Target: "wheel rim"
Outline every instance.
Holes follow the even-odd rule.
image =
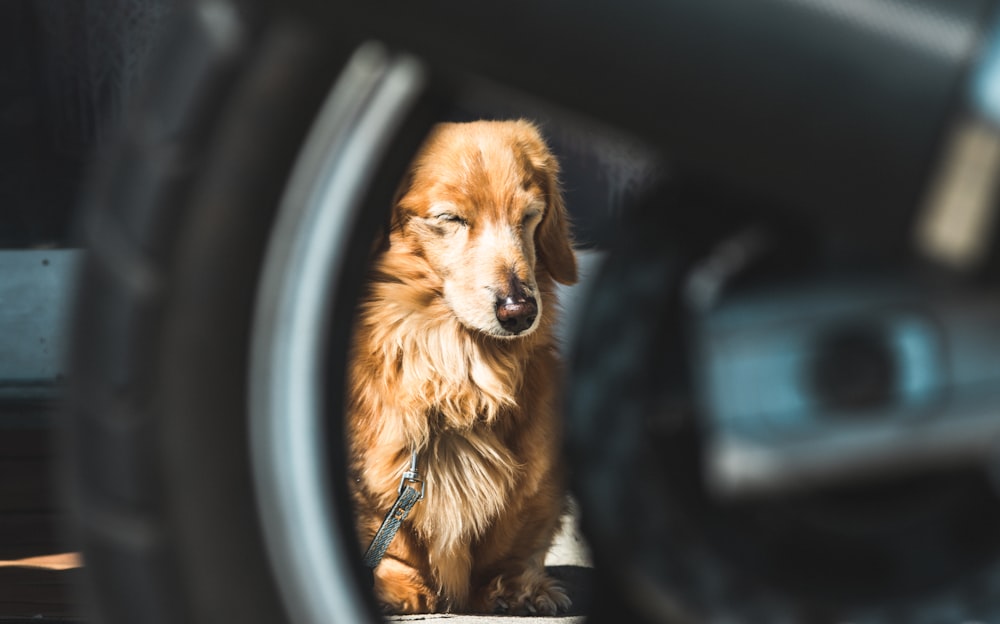
[[[348,330],[334,326],[330,319],[348,317],[355,298],[343,295],[360,285],[364,270],[345,268],[352,248],[367,247],[376,229],[373,220],[361,218],[362,208],[377,171],[424,90],[427,82],[422,66],[412,58],[391,56],[379,44],[366,44],[356,51],[325,101],[291,176],[265,258],[254,320],[250,369],[250,426],[251,458],[266,547],[287,612],[294,621],[310,624],[374,621],[375,617],[360,581],[354,544],[342,537],[355,534],[334,499],[336,466],[328,455],[330,385],[344,381],[328,375],[327,360],[330,332]]]

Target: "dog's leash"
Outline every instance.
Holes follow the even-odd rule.
[[[418,470],[418,456],[415,449],[411,454],[410,468],[404,472],[401,478],[398,490],[398,497],[383,521],[363,557],[363,563],[371,572],[377,567],[401,525],[415,504],[424,499],[425,487]]]

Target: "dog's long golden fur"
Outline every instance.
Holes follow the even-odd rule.
[[[559,365],[553,332],[557,306],[554,282],[573,283],[577,276],[567,218],[558,183],[558,165],[534,125],[525,121],[439,124],[416,158],[394,208],[387,244],[377,257],[356,328],[351,362],[348,427],[354,500],[361,545],[366,547],[397,496],[400,477],[416,449],[427,497],[414,507],[376,571],[376,597],[388,612],[468,611],[553,614],[570,606],[564,591],[544,573],[544,556],[557,529],[565,495],[559,466],[560,426],[556,413],[556,390]]]

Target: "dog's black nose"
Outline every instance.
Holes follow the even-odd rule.
[[[537,316],[538,311],[536,299],[529,296],[517,296],[515,297],[498,298],[496,302],[496,317],[502,327],[509,332],[516,334],[520,333],[532,326]]]

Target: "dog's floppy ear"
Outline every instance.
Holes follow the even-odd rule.
[[[400,230],[404,221],[400,209],[400,201],[405,193],[407,192],[411,183],[412,174],[408,172],[395,191],[392,201],[391,207],[386,219],[376,233],[371,248],[370,252],[373,256],[386,251],[389,246],[390,232]]]
[[[401,205],[403,198],[410,190],[413,180],[413,171],[409,169],[399,184],[393,196],[391,206],[386,219],[376,233],[370,252],[373,256],[384,252],[390,247],[390,233],[401,230],[405,224],[407,218]]]
[[[576,257],[572,248],[569,219],[558,180],[559,168],[555,158],[550,154],[546,154],[542,166],[538,168],[542,187],[546,196],[546,210],[535,234],[536,250],[539,260],[557,282],[568,285],[575,283],[578,278]]]
[[[446,124],[437,124],[429,132],[422,145],[412,159],[403,177],[398,184],[394,194],[389,226],[390,232],[402,230],[418,208],[422,200],[417,185],[418,179],[427,159],[428,151],[439,139]]]
[[[392,231],[401,229],[407,220],[406,210],[402,204],[405,196],[410,192],[414,179],[413,165],[412,164],[397,187],[393,197],[392,206],[389,223],[389,230]]]

